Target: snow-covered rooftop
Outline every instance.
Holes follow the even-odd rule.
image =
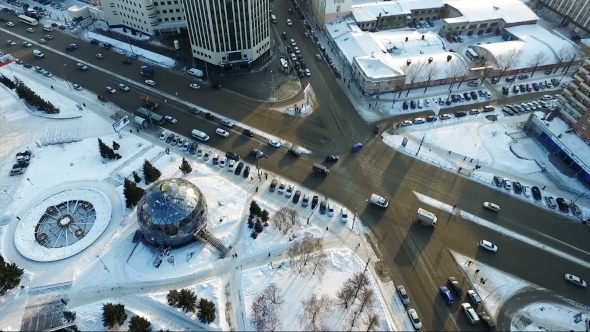
[[[510,69],[516,69],[532,67],[536,65],[545,65],[554,64],[559,61],[559,53],[562,48],[567,47],[575,47],[575,45],[564,37],[556,35],[536,24],[534,25],[526,25],[509,28],[505,30],[520,39],[505,42],[476,45],[473,49],[481,48],[487,50],[497,58],[515,49],[522,50],[518,62]],[[540,56],[541,52],[544,56]]]
[[[351,9],[354,19],[358,22],[363,22],[372,21],[376,20],[379,16],[389,16],[406,15],[410,15],[411,11],[403,6],[398,2],[375,2],[359,5],[353,5]]]
[[[380,55],[368,56],[360,56],[356,58],[356,60],[359,66],[364,72],[368,77],[375,78],[394,77],[403,74],[394,60],[389,54],[378,54]]]
[[[445,18],[444,21],[448,23],[475,22],[485,21],[497,19],[502,19],[508,24],[521,22],[536,21],[540,19],[524,2],[517,0],[494,0],[489,2],[485,2],[469,0],[445,0],[446,4],[458,10],[463,15],[455,18]]]
[[[440,36],[431,32],[423,33],[413,30],[392,31],[381,31],[373,33],[369,33],[371,37],[384,47],[393,56],[404,56],[434,54],[439,54],[445,51],[444,44]],[[409,41],[405,41],[407,37]]]
[[[410,10],[440,8],[444,6],[444,0],[411,0],[389,1],[363,0],[353,0],[353,7],[372,5],[388,5],[393,3],[397,3],[405,9],[409,11]]]

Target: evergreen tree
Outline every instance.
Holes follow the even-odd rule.
[[[109,153],[108,151],[110,150],[108,146],[107,145],[103,143],[101,139],[98,139],[99,149],[100,156],[104,159],[108,159],[109,155]]]
[[[149,161],[145,160],[143,167],[143,170],[145,181],[148,184],[157,181],[160,176],[161,176],[161,172],[150,163]]]
[[[251,215],[256,216],[260,215],[261,209],[258,204],[254,201],[252,201],[250,205],[249,211]]]
[[[137,173],[136,171],[133,171],[133,176],[135,183],[137,183],[141,182],[141,178]]]
[[[195,312],[197,308],[197,297],[193,290],[185,289],[181,289],[180,294],[179,303],[179,307],[182,308],[185,313],[191,312]]]
[[[260,220],[261,219],[257,219],[256,223],[255,224],[254,229],[257,233],[261,233],[263,230],[263,226]]]
[[[260,214],[260,218],[262,221],[262,222],[266,224],[269,220],[270,219],[269,214],[270,213],[266,210],[263,210]]]
[[[16,88],[16,85],[14,81],[13,81],[9,78],[3,75],[0,75],[0,83],[4,84],[6,86],[11,90]]]
[[[215,305],[213,302],[203,298],[201,298],[198,307],[199,311],[197,315],[197,316],[202,323],[204,323],[209,324],[215,320],[216,316]]]
[[[103,304],[103,309],[102,318],[103,326],[107,327],[111,329],[116,326],[120,326],[124,323],[127,318],[127,315],[123,304],[117,304],[115,305],[111,303]]]
[[[112,149],[116,151],[117,150],[120,148],[120,144],[115,141],[113,141],[112,148]]]
[[[76,319],[76,312],[68,311],[63,311],[62,313],[64,322],[67,324],[74,322]]]
[[[136,206],[139,201],[144,196],[145,190],[139,187],[133,182],[126,178],[124,181],[124,193],[126,208],[131,209]]]
[[[184,158],[183,157],[181,164],[179,168],[183,174],[187,174],[191,172],[192,172],[192,167],[188,161]]]
[[[173,289],[175,290],[170,290],[167,296],[167,302],[169,306],[179,307],[180,298],[180,294],[177,290]]]
[[[23,269],[18,267],[15,263],[7,263],[1,255],[0,257],[0,296],[5,294],[5,292],[9,290],[14,288],[20,284],[21,278],[23,274]]]
[[[151,332],[151,324],[148,320],[143,317],[135,315],[130,320],[129,327],[129,331],[132,332]]]
[[[253,228],[254,226],[255,221],[254,218],[255,218],[252,214],[248,215],[248,221],[247,223],[249,228]]]

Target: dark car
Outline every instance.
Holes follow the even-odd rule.
[[[495,332],[496,328],[496,327],[492,320],[487,313],[482,311],[482,312],[479,313],[479,316],[482,323],[486,332]]]
[[[363,146],[363,144],[361,143],[355,143],[352,148],[352,151],[355,152],[360,150]]]
[[[470,95],[473,100],[477,100],[478,98],[478,97],[475,91],[471,91],[470,94]]]
[[[443,300],[446,304],[453,304],[454,300],[454,299],[451,293],[447,287],[445,286],[441,286],[439,289],[439,293],[440,293]]]
[[[454,112],[455,117],[464,117],[468,114],[464,111],[458,111]]]
[[[188,149],[189,154],[194,155],[196,154],[196,151],[198,147],[198,144],[197,143],[193,143],[192,145],[191,143],[189,150]]]
[[[132,64],[132,61],[129,59],[124,59],[121,61],[125,64],[130,65]]]
[[[449,276],[448,281],[451,287],[457,296],[461,296],[463,295],[463,291],[455,277],[450,277]]]
[[[246,136],[251,137],[251,138],[254,137],[254,133],[250,130],[248,129],[244,129],[242,133]]]
[[[301,196],[301,192],[302,191],[298,190],[294,193],[292,201],[295,205],[296,204],[299,202]]]
[[[502,187],[503,185],[503,179],[501,177],[495,176],[494,175],[493,180],[494,184],[498,187]]]
[[[416,107],[416,103],[413,99],[410,103],[410,105],[411,109],[415,109]]]
[[[102,47],[106,49],[111,49],[112,47],[113,46],[109,43],[102,43]]]
[[[526,88],[524,84],[520,84],[519,87],[520,92],[525,92]]]
[[[299,150],[295,149],[289,149],[288,152],[288,154],[298,157],[302,154],[301,153]]]
[[[517,86],[515,84],[512,88],[512,92],[516,94],[520,93],[519,92],[519,90]]]
[[[471,97],[469,93],[465,92],[463,95],[463,96],[466,101],[470,101],[471,99]]]
[[[166,143],[171,143],[175,136],[174,134],[168,134],[168,135],[165,140]]]
[[[509,93],[509,89],[506,87],[502,87],[502,94],[504,95],[508,95]]]
[[[540,190],[537,186],[533,186],[531,189],[533,197],[536,200],[540,200],[542,199],[542,195]]]
[[[240,160],[240,156],[237,154],[233,152],[230,151],[226,153],[226,157],[231,160],[238,161]]]
[[[520,75],[518,75],[518,79],[528,79],[529,77],[528,75],[522,74]]]
[[[426,121],[428,122],[432,122],[437,121],[438,117],[437,119],[437,116],[429,115],[431,116],[427,116]]]
[[[320,204],[319,210],[320,214],[326,214],[327,210],[327,201],[325,200],[323,200]]]
[[[403,110],[407,110],[408,108],[408,102],[406,101],[404,101],[402,105],[403,106]]]
[[[512,116],[513,114],[514,116],[514,112],[512,110],[505,106],[506,107],[502,107],[502,111],[508,115]]]
[[[99,43],[99,41],[95,39],[91,39],[90,43],[96,45],[100,44]]]
[[[569,207],[567,203],[563,198],[560,197],[556,199],[556,200],[559,210],[565,213],[568,213],[569,211]]]
[[[540,89],[540,87],[538,83],[533,83],[532,86],[535,91],[539,91]]]
[[[515,77],[506,77],[505,80],[507,82],[513,82],[515,79]]]
[[[312,211],[317,206],[319,199],[320,198],[316,195],[314,197],[313,195],[311,206]]]
[[[244,170],[243,175],[244,178],[248,178],[250,170],[250,166],[245,166]]]
[[[102,95],[97,95],[97,97],[100,101],[104,102],[108,102],[108,98]]]
[[[513,184],[514,192],[518,194],[521,194],[523,189],[522,190],[522,185],[517,181],[513,182]]]
[[[335,162],[339,160],[339,156],[332,155],[328,155],[330,156],[327,156],[325,160],[329,162]]]
[[[241,172],[244,166],[244,163],[243,162],[239,162],[235,169],[234,174],[239,175]]]

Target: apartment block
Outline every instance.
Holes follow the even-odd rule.
[[[120,28],[124,27],[130,29],[149,35],[153,35],[179,33],[182,29],[186,29],[186,20],[183,7],[181,0],[167,0],[163,1],[141,0],[103,0],[102,5],[104,13],[104,18],[111,28]]]
[[[558,109],[563,119],[572,126],[572,131],[584,141],[590,145],[590,112],[588,111],[590,107],[590,59],[586,58],[583,63],[578,69],[569,85],[558,98]]]
[[[590,0],[536,0],[532,6],[535,9],[547,9],[546,12],[559,20],[561,25],[566,26],[578,34],[580,37],[585,38],[590,36]]]

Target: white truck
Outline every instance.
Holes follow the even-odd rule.
[[[437,218],[434,213],[432,213],[421,208],[419,208],[417,213],[415,217],[415,221],[423,225],[434,227],[436,227],[437,219]]]

